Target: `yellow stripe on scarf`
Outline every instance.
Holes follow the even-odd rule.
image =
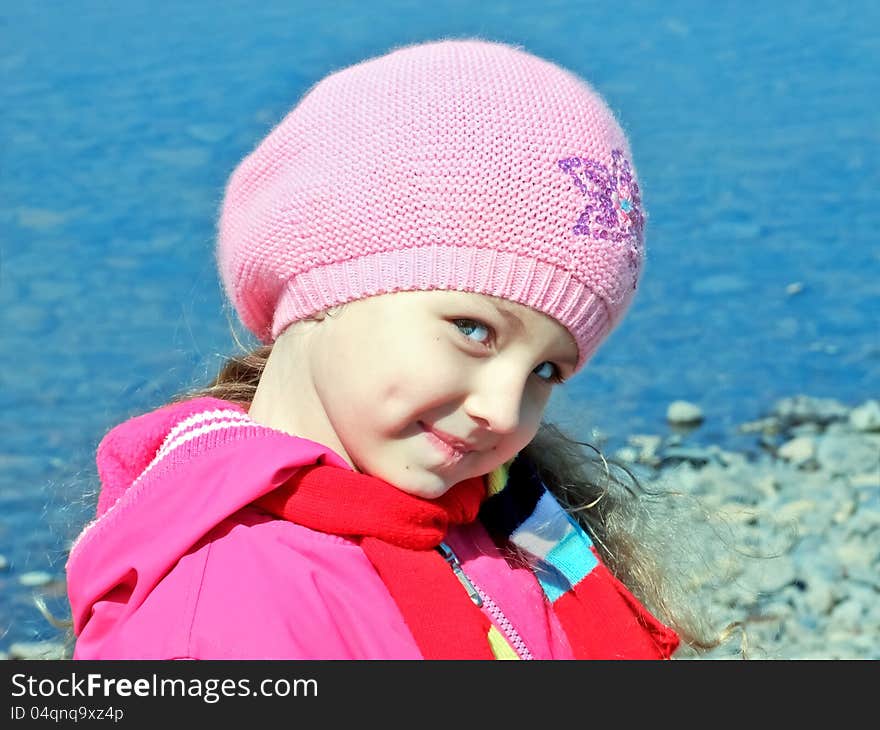
[[[509,468],[513,461],[513,458],[490,472],[487,480],[488,484],[487,493],[488,498],[502,491],[507,483]]]
[[[491,649],[497,660],[519,660],[519,656],[496,627],[492,625],[488,633],[488,639]]]

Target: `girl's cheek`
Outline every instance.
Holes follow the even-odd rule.
[[[445,372],[451,372],[460,371],[468,365],[468,356],[450,341],[448,336],[436,335],[425,339],[416,350],[411,351],[411,356],[406,359],[410,361],[410,366],[417,369],[427,375],[434,373],[439,375]]]

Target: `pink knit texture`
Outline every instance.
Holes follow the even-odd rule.
[[[227,186],[219,222],[217,261],[226,292],[243,323],[263,342],[271,342],[291,323],[329,307],[378,294],[412,290],[462,290],[508,299],[544,312],[568,327],[578,345],[580,369],[620,320],[631,303],[644,261],[643,226],[639,189],[626,136],[603,99],[590,85],[569,71],[515,47],[480,40],[447,40],[405,47],[334,73],[317,83],[233,172]]]

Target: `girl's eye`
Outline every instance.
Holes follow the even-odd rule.
[[[486,325],[475,320],[465,319],[456,319],[453,324],[468,337],[470,338],[470,334],[476,330],[485,330],[486,332],[491,334],[490,328]],[[483,338],[481,338],[474,341],[483,342]]]
[[[562,374],[558,367],[551,362],[543,362],[535,368],[534,372],[541,380],[545,380],[549,383],[556,383],[560,384],[565,382],[565,378],[562,377]]]
[[[466,338],[487,346],[492,337],[492,328],[475,319],[455,319],[451,322]],[[549,383],[564,383],[565,381],[559,368],[551,362],[547,361],[540,364],[533,372],[541,379]]]

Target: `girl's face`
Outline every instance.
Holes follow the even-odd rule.
[[[457,482],[487,473],[512,457],[533,439],[555,382],[573,374],[579,350],[569,332],[554,319],[522,305],[477,294],[449,291],[418,291],[381,295],[349,303],[336,315],[319,322],[300,322],[289,328],[277,339],[249,414],[258,422],[327,445],[360,472],[376,476],[413,495],[438,498]]]

